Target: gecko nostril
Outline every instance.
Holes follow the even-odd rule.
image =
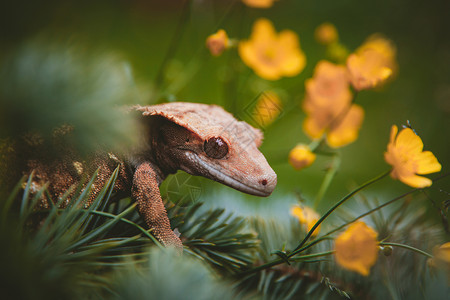
[[[266,179],[263,179],[261,182],[261,184],[264,186],[268,184],[266,183],[268,183]]]

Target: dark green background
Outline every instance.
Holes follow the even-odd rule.
[[[450,46],[449,1],[393,1],[365,1],[347,0],[307,1],[279,0],[272,8],[264,10],[245,7],[240,1],[193,1],[189,4],[183,1],[11,1],[0,5],[0,59],[15,51],[21,44],[42,34],[57,42],[65,43],[73,41],[91,51],[115,52],[130,63],[135,77],[142,90],[141,97],[130,102],[149,104],[157,101],[176,100],[220,104],[248,122],[248,113],[245,109],[264,88],[283,89],[282,99],[286,109],[277,121],[265,130],[265,140],[262,150],[277,173],[279,185],[269,201],[293,202],[295,192],[300,192],[307,200],[313,200],[330,158],[319,158],[311,168],[300,172],[294,171],[287,162],[287,154],[296,143],[308,141],[300,128],[304,115],[299,107],[304,93],[304,80],[311,76],[316,62],[325,57],[325,48],[314,41],[314,29],[323,22],[332,22],[338,29],[341,42],[351,50],[355,49],[372,33],[382,33],[396,43],[399,69],[396,79],[379,91],[366,91],[359,94],[357,100],[365,109],[366,115],[359,139],[354,143],[339,150],[342,155],[342,166],[326,196],[327,201],[334,203],[353,186],[362,183],[389,168],[382,158],[389,138],[390,127],[394,124],[400,126],[408,120],[424,141],[425,149],[433,151],[443,166],[442,173],[448,172],[450,160]],[[278,31],[291,28],[299,35],[302,48],[307,58],[307,66],[300,75],[271,82],[258,79],[240,60],[234,49],[217,58],[211,57],[204,46],[206,36],[223,27],[232,38],[248,38],[253,22],[260,17],[270,18]],[[409,188],[401,183],[386,179],[370,191],[379,199],[389,199]],[[197,184],[212,192],[203,195],[225,201],[240,197],[239,193],[199,179]],[[433,195],[438,199],[446,199],[450,190],[449,178],[436,183]],[[166,56],[173,52],[164,73],[159,73]],[[267,205],[267,200],[247,197]],[[225,189],[226,193],[213,193]]]

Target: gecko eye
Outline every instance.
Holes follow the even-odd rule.
[[[228,146],[222,138],[218,137],[213,137],[204,142],[204,150],[207,155],[212,158],[217,159],[223,158],[228,152]]]

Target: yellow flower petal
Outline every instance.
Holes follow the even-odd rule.
[[[379,250],[377,238],[378,235],[376,231],[361,221],[357,221],[349,226],[346,231],[340,234],[335,240],[335,255],[336,261],[340,266],[349,270],[357,272],[364,276],[368,275],[372,266],[374,265],[377,259]]]
[[[442,166],[441,165],[438,161],[437,159],[432,152],[428,151],[425,151],[417,155],[417,162],[418,166],[417,170],[417,174],[428,174],[437,172],[441,171]]]
[[[414,175],[410,175],[412,176],[399,176],[398,179],[404,183],[414,188],[424,188],[432,185],[432,181],[426,177]]]
[[[291,208],[291,209],[290,213],[298,219],[300,224],[301,224],[305,227],[305,231],[308,233],[317,222],[320,218],[319,214],[316,212],[311,208],[307,206],[300,206],[296,205]],[[320,230],[321,225],[319,225],[314,231],[311,236],[317,236]]]
[[[412,129],[408,128],[404,128],[398,135],[396,141],[396,146],[399,147],[403,147],[404,151],[409,151],[415,153],[419,153],[422,151],[423,147],[423,143],[419,136],[414,133]]]
[[[332,24],[327,22],[322,24],[317,27],[314,33],[314,36],[316,40],[320,43],[324,45],[328,45],[337,42],[338,38],[338,35],[336,27]]]
[[[251,36],[251,40],[254,40],[260,42],[270,42],[277,37],[277,34],[272,24],[272,22],[267,19],[261,18],[257,20],[256,20],[253,26],[253,30]]]
[[[433,253],[435,258],[447,264],[449,264],[448,267],[450,267],[450,242],[447,242],[440,246],[433,249]]]
[[[304,119],[303,124],[303,131],[312,139],[317,139],[321,137],[324,133],[326,128],[322,124],[322,122],[318,122],[318,117],[309,116]]]
[[[268,8],[272,6],[275,0],[242,0],[243,3],[250,7],[261,8]]]
[[[213,56],[218,56],[222,54],[224,50],[228,48],[229,46],[229,39],[225,31],[226,30],[221,29],[216,32],[216,33],[209,36],[206,41],[206,45],[207,47],[210,51]]]
[[[397,135],[398,131],[398,127],[395,125],[394,124],[391,128],[390,137],[390,144],[395,144],[395,139]]]
[[[294,76],[301,72],[304,68],[306,64],[306,58],[303,52],[297,53],[289,53],[287,58],[282,62],[281,67],[285,76]],[[299,41],[297,35],[293,31],[287,30],[283,30],[279,36],[279,46],[283,49],[300,49]]]
[[[337,148],[348,144],[356,140],[364,118],[364,110],[359,105],[351,105],[352,96],[349,86],[349,79],[345,67],[325,61],[320,61],[317,65],[314,72],[314,77],[305,81],[306,96],[303,104],[303,108],[307,114],[303,124],[303,128],[306,134],[313,139],[319,138],[326,132],[326,140],[329,146]]]
[[[382,84],[390,77],[391,77],[396,67],[395,58],[395,48],[389,40],[377,36],[370,39],[347,58],[347,66],[353,87],[357,90],[362,90],[376,87]]]
[[[337,125],[331,127],[327,135],[327,142],[330,147],[336,148],[341,147],[348,144],[353,142],[357,139],[360,127],[361,127],[364,117],[364,111],[362,107],[358,105],[353,104],[340,122],[337,122]]]

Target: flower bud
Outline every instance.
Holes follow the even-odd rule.
[[[304,168],[308,167],[314,162],[316,158],[316,154],[313,153],[308,146],[303,144],[299,144],[289,152],[289,162],[296,170],[300,170]]]
[[[229,47],[230,43],[229,39],[225,31],[226,30],[221,29],[216,32],[216,33],[209,36],[206,41],[206,45],[210,52],[213,56],[219,56]]]

